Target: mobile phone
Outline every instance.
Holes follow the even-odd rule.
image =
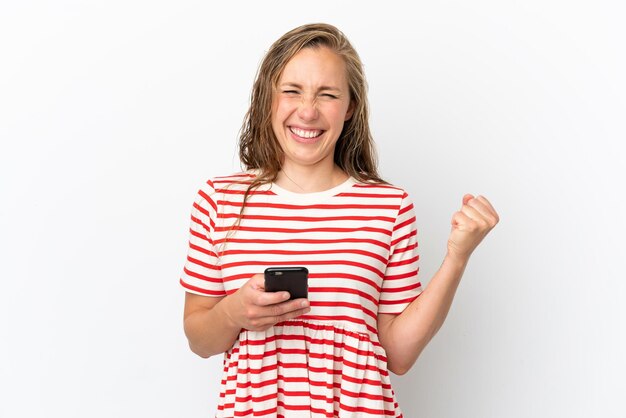
[[[273,292],[280,291],[288,291],[290,295],[290,299],[304,298],[308,298],[308,269],[304,267],[271,267],[266,269],[264,273],[265,285],[265,291]]]

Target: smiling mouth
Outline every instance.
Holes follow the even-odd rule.
[[[312,139],[318,137],[324,133],[324,131],[322,130],[306,130],[293,127],[290,126],[289,128],[292,133],[302,138],[308,139]]]

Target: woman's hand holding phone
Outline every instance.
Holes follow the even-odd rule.
[[[280,322],[293,319],[310,311],[308,299],[299,299],[289,300],[290,296],[288,291],[266,292],[264,274],[256,274],[229,298],[226,312],[231,321],[238,327],[253,331],[263,331]]]

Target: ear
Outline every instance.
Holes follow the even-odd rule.
[[[354,112],[355,108],[355,104],[354,100],[351,100],[347,111],[344,120],[344,122],[349,120],[352,116]]]

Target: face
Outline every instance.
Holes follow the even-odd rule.
[[[272,128],[285,155],[282,167],[327,165],[332,168],[335,146],[345,122],[352,116],[353,106],[350,101],[345,62],[329,48],[304,48],[288,62],[281,75],[273,97],[272,114]]]

